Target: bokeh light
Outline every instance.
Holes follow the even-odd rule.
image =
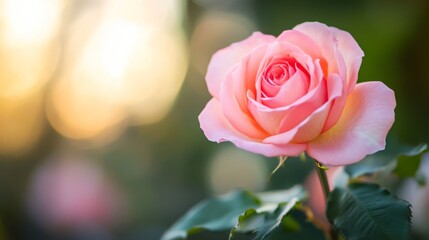
[[[396,1],[355,1],[348,3],[338,0],[321,3],[315,1],[179,0],[0,0],[0,239],[159,239],[163,232],[191,206],[210,195],[219,194],[238,188],[260,191],[283,189],[303,183],[314,166],[291,157],[269,181],[270,173],[276,166],[278,160],[244,152],[227,143],[215,144],[206,139],[198,124],[198,116],[210,97],[204,77],[211,57],[218,50],[247,37],[254,31],[275,35],[305,21],[318,21],[347,30],[357,39],[366,54],[359,75],[359,80],[381,80],[394,90],[397,97],[396,119],[392,134],[405,142],[428,142],[425,99],[429,92],[427,62],[429,36],[427,25],[429,14],[427,1],[402,2]],[[428,200],[427,189],[405,183],[403,197],[414,203],[415,223],[420,232],[427,234],[428,218],[424,209]],[[398,189],[398,180],[386,179],[391,190]],[[320,184],[307,182],[310,193]],[[302,203],[320,205],[319,197],[314,197],[315,202]],[[202,237],[207,240],[224,239],[216,236]]]
[[[35,145],[42,135],[45,123],[42,108],[42,97],[40,92],[36,92],[23,98],[6,101],[0,101],[0,153],[13,156],[22,155],[28,153]]]
[[[24,97],[32,91],[38,90],[49,79],[53,72],[57,63],[60,50],[58,40],[58,33],[62,18],[66,5],[66,1],[62,0],[36,0],[32,1],[22,0],[2,0],[0,4],[1,17],[2,21],[0,27],[0,57],[1,61],[0,68],[0,98],[9,98]]]
[[[43,88],[55,71],[60,54],[59,29],[66,6],[66,1],[56,0],[37,0],[33,1],[17,0],[2,0],[0,4],[0,56],[0,136],[0,154],[11,156],[24,155],[35,146],[42,134],[45,123],[43,112]]]
[[[234,13],[217,10],[218,11],[210,11],[206,13],[199,19],[191,37],[190,44],[192,55],[191,60],[192,64],[198,72],[204,75],[211,57],[214,52],[232,43],[243,39],[249,36],[252,32],[256,30],[257,28],[252,20],[242,15]]]
[[[116,188],[104,173],[92,160],[67,156],[56,156],[43,164],[37,169],[32,177],[32,183],[29,190],[29,196],[28,200],[29,212],[34,219],[42,226],[50,231],[61,231],[65,230],[72,231],[87,227],[105,228],[120,223],[125,213],[125,204],[124,199],[121,199]]]
[[[75,139],[87,139],[102,135],[104,139],[114,139],[111,133],[119,133],[124,121],[131,124],[142,124],[153,123],[163,118],[169,111],[179,91],[185,76],[187,65],[186,43],[183,31],[174,18],[171,22],[171,18],[157,3],[139,0],[124,3],[120,1],[108,1],[101,10],[101,18],[94,19],[94,13],[82,15],[71,29],[71,38],[66,48],[66,61],[67,68],[63,71],[53,89],[48,104],[47,115],[51,123],[58,132],[67,137]],[[142,18],[135,14],[135,8],[138,3],[146,6],[142,15],[152,17]],[[179,12],[181,8],[166,8]],[[152,11],[161,11],[159,15],[154,15]],[[167,4],[173,4],[173,1],[163,1]],[[97,26],[92,26],[94,21],[98,21]]]

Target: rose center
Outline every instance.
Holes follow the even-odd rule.
[[[261,82],[261,89],[260,96],[264,99],[275,97],[281,89],[289,96],[295,99],[294,95],[302,95],[305,91],[308,86],[309,77],[306,69],[294,58],[288,57],[282,58],[274,59],[267,65],[263,72]]]
[[[279,85],[283,83],[282,80],[283,79],[287,79],[289,76],[287,68],[289,66],[286,64],[281,64],[274,66],[268,74],[268,76],[267,76],[269,81],[276,85]]]
[[[270,85],[277,86],[283,85],[296,71],[296,65],[297,63],[295,59],[291,58],[285,58],[287,59],[282,59],[275,61],[268,66],[265,72],[264,76],[264,80],[268,82]]]

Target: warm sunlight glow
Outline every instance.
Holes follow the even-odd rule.
[[[61,21],[61,15],[65,6],[65,1],[61,0],[5,0],[0,2],[1,10],[2,23],[0,27],[0,58],[2,62],[0,66],[0,97],[11,98],[24,97],[32,92],[41,88],[48,80],[56,66],[58,60],[60,47],[57,41],[58,28]]]
[[[151,21],[156,20],[136,17],[143,13],[135,14],[136,2],[144,3],[147,8],[143,8],[151,16],[158,16],[152,12],[164,10],[154,3],[153,10],[149,1],[135,1],[120,5],[118,1],[113,1],[106,5],[104,16],[97,20],[91,15],[83,15],[72,28],[72,37],[65,51],[67,57],[65,61],[66,68],[55,85],[48,104],[47,115],[54,128],[63,135],[75,139],[89,139],[116,129],[122,129],[125,122],[133,124],[146,124],[155,122],[163,118],[169,111],[181,87],[187,70],[188,62],[185,37],[180,25],[175,22],[170,22],[165,19],[159,19],[163,26],[154,26]],[[169,15],[160,12],[160,16],[169,17]],[[182,9],[174,8],[175,12]]]
[[[3,0],[3,12],[6,35],[7,43],[10,45],[16,45],[31,42],[37,42],[49,40],[58,28],[59,19],[65,4],[65,1],[61,0]]]
[[[40,94],[33,94],[27,98],[11,101],[0,101],[0,153],[4,155],[15,156],[19,156],[26,153],[33,148],[41,136],[45,123],[42,112],[42,96]]]
[[[124,98],[127,102],[127,105],[132,115],[133,124],[146,124],[158,121],[164,117],[169,111],[182,85],[186,72],[188,63],[188,59],[185,46],[185,38],[183,33],[178,31],[169,33],[154,31],[146,35],[142,40],[141,45],[136,51],[136,55],[131,65],[126,80],[126,90]]]
[[[101,137],[106,138],[106,134],[111,136],[111,132],[106,132],[106,130],[112,128],[125,119],[126,116],[119,106],[108,102],[97,91],[93,82],[86,82],[84,78],[64,78],[55,86],[47,107],[47,115],[53,127],[63,135],[70,138],[77,139],[82,139],[104,135]]]
[[[62,22],[62,14],[65,8],[66,1],[62,0],[2,0],[0,4],[0,15],[1,19],[0,30],[0,123],[0,153],[11,156],[25,154],[36,145],[42,134],[45,123],[43,113],[43,93],[45,84],[50,80],[57,66],[60,53],[60,46],[58,37],[59,27]]]
[[[207,66],[213,53],[218,50],[234,42],[249,36],[254,31],[257,29],[254,22],[248,18],[242,15],[234,13],[230,13],[219,11],[209,11],[200,18],[192,34],[190,44],[192,55],[192,65],[203,75],[205,74]]]
[[[117,88],[121,88],[122,82],[126,80],[123,78],[128,66],[129,66],[132,55],[135,50],[141,43],[141,30],[139,30],[139,25],[131,22],[117,20],[103,23],[87,44],[84,50],[84,54],[82,58],[82,68],[86,71],[91,72],[96,72],[103,75],[99,75],[98,80],[103,81],[104,84],[111,84],[111,87]]]

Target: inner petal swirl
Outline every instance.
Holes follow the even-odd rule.
[[[275,59],[270,63],[267,66],[263,71],[261,77],[261,102],[270,107],[281,107],[283,104],[292,102],[303,96],[308,90],[310,83],[310,75],[305,67],[294,58],[290,57]]]

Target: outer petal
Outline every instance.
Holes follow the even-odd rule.
[[[305,53],[309,55],[314,59],[321,59],[322,57],[319,46],[314,42],[315,41],[305,34],[299,31],[295,30],[287,30],[281,33],[277,39],[279,41],[286,41],[292,44],[301,48]]]
[[[348,96],[345,108],[337,124],[332,128],[308,144],[307,152],[310,156],[324,164],[333,166],[346,165],[359,161],[367,155],[378,151],[384,149],[386,136],[393,124],[394,120],[394,109],[396,105],[394,92],[381,82],[366,82],[357,84],[355,90]]]
[[[249,53],[253,49],[260,45],[269,43],[275,40],[275,37],[270,35],[265,35],[259,32],[254,32],[251,36],[244,40],[236,43],[234,43],[227,47],[216,52],[212,57],[207,70],[206,79],[209,91],[211,95],[217,98],[219,97],[220,89],[221,82],[225,79],[226,74],[233,69],[234,66],[239,63],[241,59]]]
[[[359,69],[361,64],[364,53],[350,33],[333,27],[328,27],[324,24],[316,22],[310,22],[298,25],[294,29],[304,33],[313,38],[313,39],[321,48],[323,55],[328,57],[328,61],[332,61],[334,59],[340,60],[337,55],[335,58],[332,54],[337,54],[334,53],[330,42],[335,42],[338,50],[343,59],[346,70],[346,79],[347,93],[350,93],[353,89],[356,83]],[[339,61],[338,64],[342,64]],[[331,70],[335,69],[330,68]]]
[[[338,48],[342,55],[346,65],[347,73],[346,86],[347,84],[347,93],[350,93],[354,88],[358,77],[358,73],[364,54],[362,50],[351,34],[345,31],[332,27],[330,27],[331,32],[333,32],[338,42]]]
[[[207,138],[211,141],[219,142],[230,141],[239,148],[252,152],[264,155],[268,157],[281,156],[294,156],[298,155],[304,151],[307,145],[303,144],[286,144],[282,145],[266,144],[245,136],[234,129],[223,116],[219,102],[213,98],[208,103],[202,112],[199,116],[200,127],[204,132]]]
[[[227,80],[221,85],[219,102],[224,116],[234,129],[246,136],[251,138],[258,139],[264,138],[267,134],[259,125],[252,116],[247,107],[246,98],[246,79],[249,72],[245,66],[247,61],[242,61],[242,64],[230,72],[226,77]]]
[[[324,24],[317,22],[308,22],[301,24],[297,25],[294,29],[303,33],[310,37],[318,46],[325,61],[327,62],[321,61],[322,66],[325,64],[327,64],[325,71],[325,75],[329,75],[329,73],[338,73],[341,77],[346,78],[346,67],[343,59],[340,52],[338,51],[337,40],[334,34],[329,27]]]

